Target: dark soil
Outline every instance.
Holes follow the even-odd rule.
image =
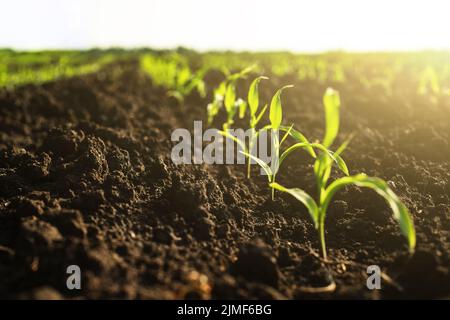
[[[425,99],[409,99],[407,94],[387,96],[376,88],[364,89],[355,82],[339,87],[343,103],[340,142],[353,131],[357,135],[344,155],[352,173],[364,172],[385,179],[411,210],[416,226],[418,244],[415,256],[409,257],[406,244],[385,202],[372,191],[350,187],[339,193],[331,206],[326,226],[329,263],[319,259],[317,235],[306,211],[295,199],[277,193],[275,202],[271,201],[265,177],[259,175],[255,165],[251,181],[245,177],[245,166],[207,165],[174,165],[170,158],[172,144],[170,136],[174,128],[192,128],[194,120],[204,120],[206,100],[192,95],[182,107],[167,97],[164,90],[154,87],[150,79],[139,71],[135,61],[108,67],[99,73],[40,85],[30,85],[0,92],[0,298],[123,298],[127,299],[240,298],[289,299],[296,298],[444,298],[450,296],[450,165],[450,106],[449,99],[431,103]],[[260,86],[267,98],[279,84],[294,83],[296,87],[283,96],[285,123],[293,123],[309,137],[320,138],[324,132],[321,99],[325,86],[286,78]],[[278,176],[281,184],[314,192],[311,159],[299,152],[288,160]],[[386,276],[381,290],[368,290],[366,286],[366,267],[373,264],[379,265]],[[82,273],[82,290],[66,289],[66,267],[72,264],[80,265]],[[313,293],[307,288],[327,286],[333,278],[337,286],[333,293]],[[208,83],[216,83],[216,76],[210,73]]]

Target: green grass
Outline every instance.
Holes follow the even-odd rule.
[[[86,51],[53,51],[31,52],[16,52],[8,50],[0,50],[0,87],[13,87],[33,83],[37,84],[51,81],[62,78],[66,78],[84,74],[97,72],[106,65],[113,62],[120,56],[118,53],[97,51],[98,52]]]

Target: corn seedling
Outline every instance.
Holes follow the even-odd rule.
[[[272,136],[273,150],[275,151],[275,155],[272,155],[272,161],[273,161],[272,165],[275,170],[273,170],[271,178],[273,183],[275,182],[276,174],[278,170],[280,164],[278,162],[280,150],[282,142],[286,139],[289,133],[292,128],[288,129],[282,139],[279,142],[278,132],[282,122],[282,114],[281,93],[287,88],[292,88],[294,85],[287,85],[278,90],[273,97],[271,101],[269,114],[270,124],[270,128],[273,132]],[[272,187],[272,199],[274,199],[274,190]]]
[[[213,96],[213,101],[207,105],[207,111],[208,125],[211,125],[215,117],[218,113],[222,107],[225,94],[227,87],[227,81],[222,81],[219,86],[214,89]]]
[[[210,125],[222,107],[225,107],[227,115],[227,119],[224,123],[223,126],[224,132],[232,123],[233,125],[236,113],[239,109],[239,117],[244,118],[246,107],[246,102],[242,99],[236,98],[236,81],[242,78],[245,78],[248,73],[252,71],[253,66],[244,69],[237,73],[229,74],[228,69],[224,71],[226,78],[214,89],[213,96],[213,101],[207,105],[208,124]]]
[[[256,129],[255,131],[256,126],[259,122],[267,109],[267,104],[258,115],[259,101],[259,96],[258,87],[261,80],[269,78],[262,76],[258,76],[251,84],[248,93],[248,104],[240,99],[235,104],[239,106],[239,118],[241,119],[245,117],[246,110],[248,105],[250,113],[250,119],[249,126],[250,124],[251,133],[249,139],[249,145],[247,149],[245,142],[227,132],[227,127],[224,126],[224,130],[219,132],[222,136],[229,138],[237,143],[241,148],[244,152],[242,153],[245,155],[252,152],[255,139],[257,138]],[[227,95],[225,95],[225,106],[229,115],[228,109],[232,107],[234,101],[227,101]],[[248,159],[247,164],[247,177],[250,178],[251,159],[247,156]]]
[[[260,76],[253,80],[250,86],[248,93],[248,105],[250,113],[250,121],[249,123],[251,131],[251,135],[249,141],[249,147],[248,149],[250,153],[252,152],[254,143],[256,137],[256,127],[259,122],[267,109],[268,105],[266,104],[258,114],[259,104],[259,84],[261,80],[265,79],[267,80],[268,78],[264,76]],[[252,159],[248,158],[247,167],[247,177],[250,178],[251,172],[251,160]]]
[[[183,103],[185,97],[190,94],[193,90],[197,90],[197,91],[201,97],[205,97],[206,93],[205,84],[203,80],[204,75],[208,69],[203,68],[195,72],[192,71],[186,61],[185,61],[176,55],[167,57],[159,57],[148,54],[141,57],[141,68],[151,77],[155,84],[168,89],[167,95],[175,98],[180,104]]]
[[[171,90],[168,91],[168,95],[174,97],[180,104],[184,102],[184,98],[188,95],[195,89],[197,90],[198,94],[202,97],[206,97],[206,90],[205,83],[203,80],[204,74],[206,73],[206,69],[201,69],[196,72],[192,72],[189,67],[185,66],[177,73],[175,80],[175,87]]]
[[[232,123],[229,118],[223,127],[223,131],[219,131],[220,134],[236,142],[241,147],[242,151],[241,153],[245,155],[248,159],[247,166],[247,177],[250,178],[251,159],[249,155],[252,151],[255,140],[258,138],[259,132],[256,131],[256,126],[259,122],[267,109],[268,105],[266,104],[258,115],[259,103],[259,96],[258,87],[261,80],[269,78],[262,76],[260,76],[254,79],[249,88],[248,95],[248,104],[250,112],[250,121],[249,123],[251,131],[248,148],[247,148],[246,143],[227,131],[228,125]],[[233,111],[237,108],[231,109],[234,105],[239,107],[239,117],[242,119],[245,115],[247,104],[242,101],[235,102],[235,97],[234,90],[226,91],[225,96],[225,108],[227,109],[227,113],[232,118],[234,115]],[[272,100],[271,109],[273,112],[277,112],[281,122],[282,114],[280,97],[282,90],[291,86],[287,86],[277,91],[277,92]],[[273,126],[267,126],[263,128],[266,130]],[[280,145],[279,141],[276,139],[276,146]],[[287,135],[282,138],[283,142]]]
[[[325,220],[328,208],[335,193],[344,187],[352,184],[361,187],[366,187],[372,189],[386,200],[393,212],[394,219],[399,223],[402,234],[407,238],[410,252],[414,251],[416,240],[414,226],[409,211],[394,192],[389,188],[386,182],[379,178],[374,177],[370,177],[362,173],[350,176],[345,163],[339,155],[346,147],[349,141],[344,142],[335,153],[328,151],[328,147],[332,144],[337,135],[339,128],[339,115],[340,101],[338,92],[328,88],[324,96],[324,101],[326,125],[325,135],[321,144],[311,144],[311,146],[318,147],[323,151],[317,158],[314,165],[314,170],[318,191],[318,195],[316,200],[300,188],[286,188],[275,182],[270,183],[271,188],[290,194],[306,206],[319,236],[322,257],[326,260],[327,258],[325,238]],[[333,159],[347,176],[337,179],[328,185]],[[305,147],[297,143],[285,151],[286,156],[295,149]],[[285,160],[282,154],[280,161]],[[261,167],[267,164],[260,163]]]
[[[264,130],[272,130],[272,140],[274,155],[272,155],[272,161],[271,168],[266,165],[262,160],[252,155],[246,149],[242,153],[248,157],[248,167],[252,159],[261,165],[263,162],[265,165],[264,170],[268,177],[270,183],[274,183],[276,179],[276,173],[281,165],[283,156],[280,157],[280,151],[283,143],[289,135],[293,138],[306,149],[314,159],[316,156],[312,146],[303,134],[293,128],[293,124],[289,127],[281,125],[283,117],[281,98],[281,94],[285,89],[293,87],[292,85],[287,85],[278,90],[272,98],[270,106],[270,112],[269,114],[270,124],[264,127],[259,131],[254,133],[255,138]],[[284,136],[279,140],[278,132],[280,131],[284,132]],[[272,199],[274,199],[274,190],[272,187]],[[263,109],[262,113],[266,109]]]
[[[234,116],[232,106],[235,105],[239,108],[239,118],[242,119],[244,118],[248,105],[250,113],[250,118],[249,125],[251,130],[251,134],[249,138],[249,148],[243,147],[245,145],[245,141],[242,141],[228,133],[226,130],[230,122],[228,119],[227,126],[224,126],[224,130],[219,132],[220,134],[233,140],[238,143],[245,152],[250,151],[250,153],[253,149],[254,142],[257,137],[256,126],[259,122],[267,109],[268,105],[265,106],[258,115],[259,101],[259,95],[258,90],[259,82],[264,79],[269,79],[263,76],[258,76],[251,84],[248,93],[247,103],[241,99],[239,99],[233,103],[233,99],[235,99],[234,90],[229,92],[227,91],[225,95],[225,105],[227,112],[230,116]],[[250,161],[248,161],[247,177],[250,177]],[[227,111],[230,110],[230,113]]]

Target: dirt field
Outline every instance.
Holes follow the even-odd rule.
[[[330,262],[325,264],[319,257],[317,234],[305,208],[289,196],[277,193],[275,202],[271,200],[266,178],[258,175],[259,168],[253,166],[253,179],[246,179],[245,166],[205,165],[174,165],[170,159],[172,131],[177,128],[192,129],[194,120],[206,120],[206,100],[192,93],[181,107],[139,69],[137,61],[131,59],[108,66],[98,73],[0,91],[0,298],[110,298],[143,299],[192,298],[331,299],[354,298],[442,298],[450,296],[450,96],[430,105],[426,99],[410,99],[402,92],[388,96],[378,86],[365,89],[352,80],[338,88],[342,99],[340,141],[353,132],[357,134],[343,155],[352,173],[364,172],[387,180],[412,213],[417,231],[417,252],[409,258],[406,242],[386,203],[372,191],[350,187],[339,193],[331,206],[326,225],[326,235]],[[286,124],[294,123],[311,139],[322,138],[324,123],[321,101],[326,85],[285,76],[260,86],[266,101],[279,86],[292,83],[296,86],[282,95]],[[302,186],[306,191],[315,192],[311,160],[299,152],[290,158],[279,173],[278,182],[290,187]],[[383,280],[382,290],[368,290],[366,286],[366,267],[376,263],[389,278]],[[71,291],[66,288],[66,267],[72,264],[80,265],[82,273],[82,289]],[[334,278],[337,288],[333,293],[311,293],[307,288],[327,285]],[[207,86],[217,84],[219,75],[211,71],[206,77]],[[241,88],[248,88],[248,80]]]

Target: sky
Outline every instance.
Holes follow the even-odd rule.
[[[199,50],[229,49],[234,50],[287,50],[303,52],[317,52],[335,50],[360,51],[417,50],[432,49],[450,49],[450,1],[444,0],[260,0],[72,0],[2,0],[0,12],[0,46],[18,49],[45,49],[66,48],[79,49],[95,47],[142,47],[171,48],[183,46]]]

